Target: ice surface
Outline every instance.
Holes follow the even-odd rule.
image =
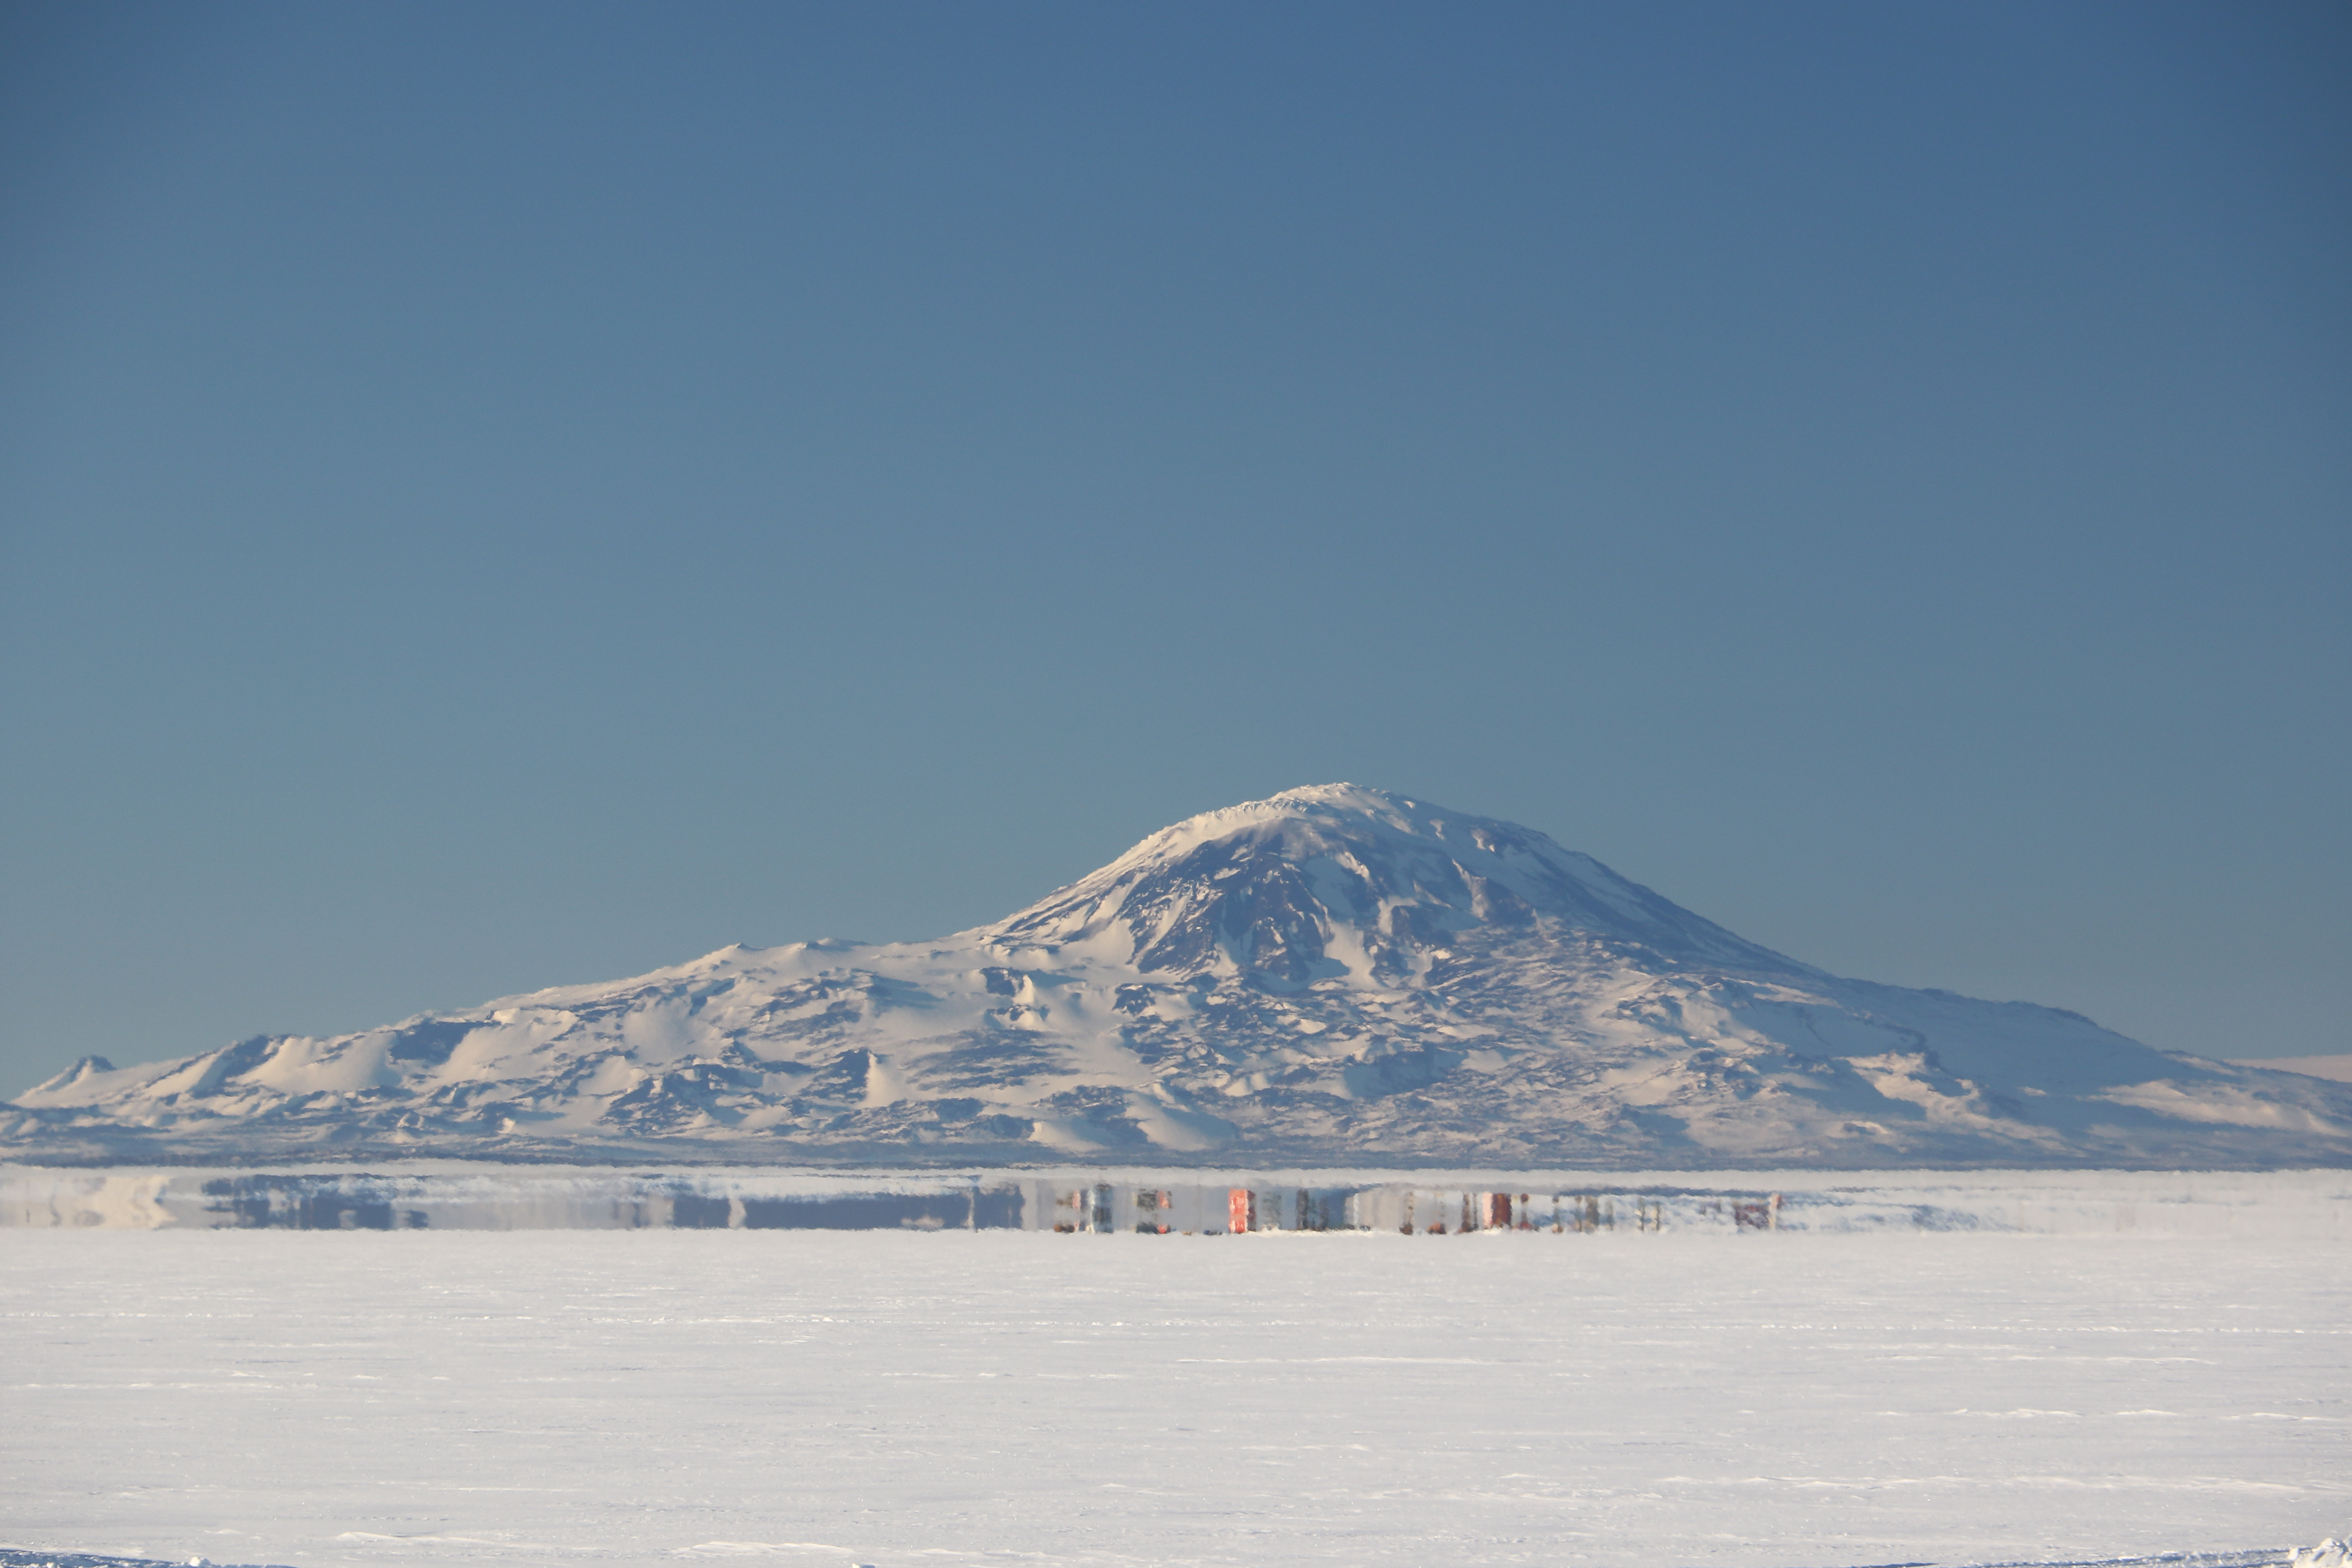
[[[1173,1237],[721,1231],[133,1231],[0,1230],[0,1308],[7,1316],[0,1452],[0,1541],[24,1547],[330,1568],[393,1563],[1378,1564],[1832,1565],[2094,1559],[2284,1547],[2343,1533],[2352,1495],[2352,1258],[2342,1238],[1961,1233]]]

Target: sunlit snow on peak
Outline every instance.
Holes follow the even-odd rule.
[[[1842,980],[1742,939],[1538,831],[1344,782],[1309,786],[1194,816],[1150,836],[1110,864],[998,922],[927,942],[730,947],[623,981],[562,986],[336,1037],[259,1037],[181,1060],[121,1068],[89,1058],[0,1108],[0,1151],[79,1158],[339,1152],[637,1158],[659,1149],[739,1159],[1013,1161],[1097,1152],[1199,1160],[1539,1165],[2269,1163],[2352,1163],[2352,1087],[2156,1052],[2063,1011]]]

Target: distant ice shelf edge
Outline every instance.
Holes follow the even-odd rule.
[[[1256,1171],[1128,1168],[866,1172],[504,1167],[360,1172],[335,1169],[93,1171],[0,1166],[0,1227],[335,1230],[632,1229],[1029,1231],[1161,1237],[1261,1235],[1603,1236],[1975,1232],[2076,1236],[2290,1237],[2318,1242],[2352,1240],[2352,1172],[1916,1172],[1866,1177],[1801,1171],[1749,1173],[1714,1181],[1665,1173]]]
[[[490,1161],[949,1167],[1099,1160],[1208,1169],[1325,1165],[1520,1169],[2278,1168],[2352,1166],[2352,1083],[2152,1049],[2063,1010],[1843,979],[1748,942],[1536,831],[1371,788],[1331,784],[1208,813],[1157,832],[1108,866],[1004,920],[929,942],[733,947],[625,981],[551,989],[331,1038],[268,1035],[173,1061],[120,1068],[94,1056],[0,1107],[0,1158],[57,1166],[457,1157]]]

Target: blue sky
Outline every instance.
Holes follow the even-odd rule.
[[[2158,1046],[2243,1058],[2352,1050],[2347,952],[2352,206],[2352,25],[2336,5],[273,6],[18,5],[0,23],[0,1093],[93,1050],[128,1063],[265,1032],[325,1032],[679,961],[726,942],[934,935],[1006,913],[1191,812],[1344,777],[1533,825],[1749,937],[1847,974],[2070,1005]]]

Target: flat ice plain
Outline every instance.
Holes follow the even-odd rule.
[[[2309,1544],[2352,1523],[2352,1245],[2335,1228],[2231,1235],[1911,1233],[1132,1236],[733,1230],[392,1231],[1,1230],[0,1544],[331,1568],[397,1563],[1158,1564],[1572,1564],[1748,1568],[2084,1559]]]

